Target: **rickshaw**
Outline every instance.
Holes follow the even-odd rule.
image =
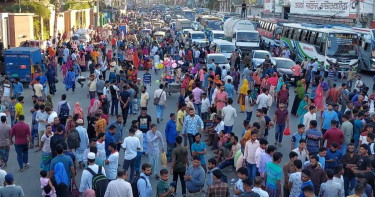
[[[164,91],[170,94],[173,93],[179,93],[181,90],[181,83],[178,81],[176,81],[176,74],[174,69],[169,69],[171,70],[165,69],[165,71],[166,72],[162,73],[161,79],[161,83],[164,84]]]
[[[154,39],[158,41],[158,42],[162,42],[162,41],[165,37],[165,32],[159,31],[155,32],[153,35]]]

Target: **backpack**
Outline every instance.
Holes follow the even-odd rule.
[[[62,119],[67,119],[69,115],[69,107],[66,101],[65,103],[61,105],[60,109],[59,118]]]
[[[102,166],[99,166],[99,169],[97,174],[90,168],[86,168],[86,170],[90,172],[93,176],[92,181],[92,189],[95,191],[96,197],[104,197],[105,192],[107,188],[109,181],[102,172]]]
[[[67,142],[69,149],[75,149],[80,147],[80,142],[81,140],[78,132],[75,128],[73,129],[69,132],[67,139]]]
[[[141,176],[138,174],[130,180],[130,182],[132,189],[133,197],[139,197],[139,192],[137,184],[139,179],[143,179],[145,181],[146,185],[147,188],[147,182],[145,178],[146,177]]]

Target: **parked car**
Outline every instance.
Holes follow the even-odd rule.
[[[294,82],[295,78],[294,77],[294,73],[291,69],[291,67],[295,65],[296,63],[292,60],[288,58],[287,58],[278,57],[274,58],[276,62],[276,69],[280,76],[285,76],[285,78],[284,80],[288,82]]]
[[[213,59],[215,64],[218,64],[221,69],[224,65],[225,67],[229,72],[230,67],[229,63],[225,55],[220,53],[211,53],[213,54],[208,54],[206,58],[206,63],[209,63],[211,59]]]
[[[253,50],[252,53],[251,57],[252,61],[253,68],[255,69],[261,65],[264,61],[265,60],[267,55],[269,56],[273,65],[276,65],[275,59],[272,57],[271,53],[265,50]]]

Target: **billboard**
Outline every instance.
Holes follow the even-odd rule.
[[[273,13],[273,4],[275,1],[275,13],[280,13],[282,12],[282,8],[283,0],[264,0],[264,13]]]
[[[356,18],[356,11],[355,4],[356,0],[291,0],[291,6],[290,13],[293,14],[313,15],[330,16],[334,16],[350,18]],[[373,2],[370,0],[360,0],[360,13],[365,14],[372,13],[373,9]]]

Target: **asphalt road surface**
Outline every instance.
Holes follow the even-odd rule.
[[[39,178],[41,152],[35,152],[36,148],[29,150],[29,158],[30,168],[26,170],[22,173],[18,173],[18,166],[16,158],[16,153],[13,145],[11,147],[8,164],[8,166],[5,170],[9,173],[14,173],[15,184],[22,186],[26,196],[29,197],[41,196],[41,192]],[[87,110],[89,106],[88,89],[86,84],[82,89],[79,84],[76,84],[76,90],[73,94],[71,89],[67,93],[64,86],[61,73],[59,70],[59,83],[56,84],[57,90],[56,94],[53,98],[55,112],[57,109],[57,104],[60,100],[62,94],[67,94],[67,100],[72,108],[74,107],[75,102],[79,101],[83,109],[86,117]],[[169,118],[169,113],[177,113],[176,104],[179,94],[172,94],[171,96],[167,96],[167,103],[164,116],[164,121],[158,124],[158,130],[165,136],[164,128]],[[31,117],[30,109],[33,107],[31,99],[33,92],[30,88],[25,88],[23,95],[25,99],[24,109],[27,123],[31,124]],[[237,111],[238,117],[236,120],[233,130],[236,136],[240,136],[243,129],[242,122],[246,117],[246,113],[239,113],[240,109],[240,105],[234,102],[233,106]],[[290,151],[290,136],[284,136],[283,140],[282,147],[278,147],[278,151],[282,152],[284,156],[282,160],[282,165],[289,161],[288,155]],[[227,175],[231,193],[233,194],[233,190],[232,188],[237,178],[237,173],[235,173],[235,169],[231,167],[228,167],[222,171]],[[159,86],[154,82],[160,78],[160,73],[157,75],[152,71],[152,86],[149,91],[150,98],[153,98],[153,93]],[[297,131],[298,119],[292,115],[290,118],[290,126],[292,135]],[[362,79],[367,86],[372,87],[372,74],[362,74]],[[153,123],[156,123],[155,105],[154,107],[151,101],[147,113],[152,116]],[[136,119],[138,115],[131,115],[128,120],[123,133],[125,137],[128,135],[128,130],[132,120]],[[274,137],[275,129],[271,127],[268,138],[269,144],[273,144],[275,140]],[[293,88],[290,89],[289,112],[290,112],[294,97],[294,93]],[[154,197],[156,194],[156,189],[157,181],[152,176],[151,180],[153,188]],[[206,161],[214,156],[210,146],[207,151]],[[76,180],[79,188],[79,186],[82,170],[78,169]],[[275,109],[275,105],[273,105],[269,112],[269,116],[273,118]],[[124,151],[121,149],[119,163],[123,164]],[[181,196],[181,185],[178,186],[177,196]],[[149,161],[146,156],[142,156],[142,163]],[[256,121],[255,113],[253,113],[252,122]],[[138,75],[141,78],[144,72],[141,70]],[[343,81],[338,81],[336,85],[340,86]],[[116,118],[110,116],[110,123]],[[320,124],[320,114],[318,114],[318,124]],[[87,71],[82,74],[88,77],[88,72]],[[237,101],[237,95],[234,96],[234,101]],[[168,180],[172,181],[172,176],[170,175]],[[107,73],[107,80],[108,78],[108,71]],[[168,164],[168,171],[170,168]],[[73,109],[70,111],[72,113]]]

